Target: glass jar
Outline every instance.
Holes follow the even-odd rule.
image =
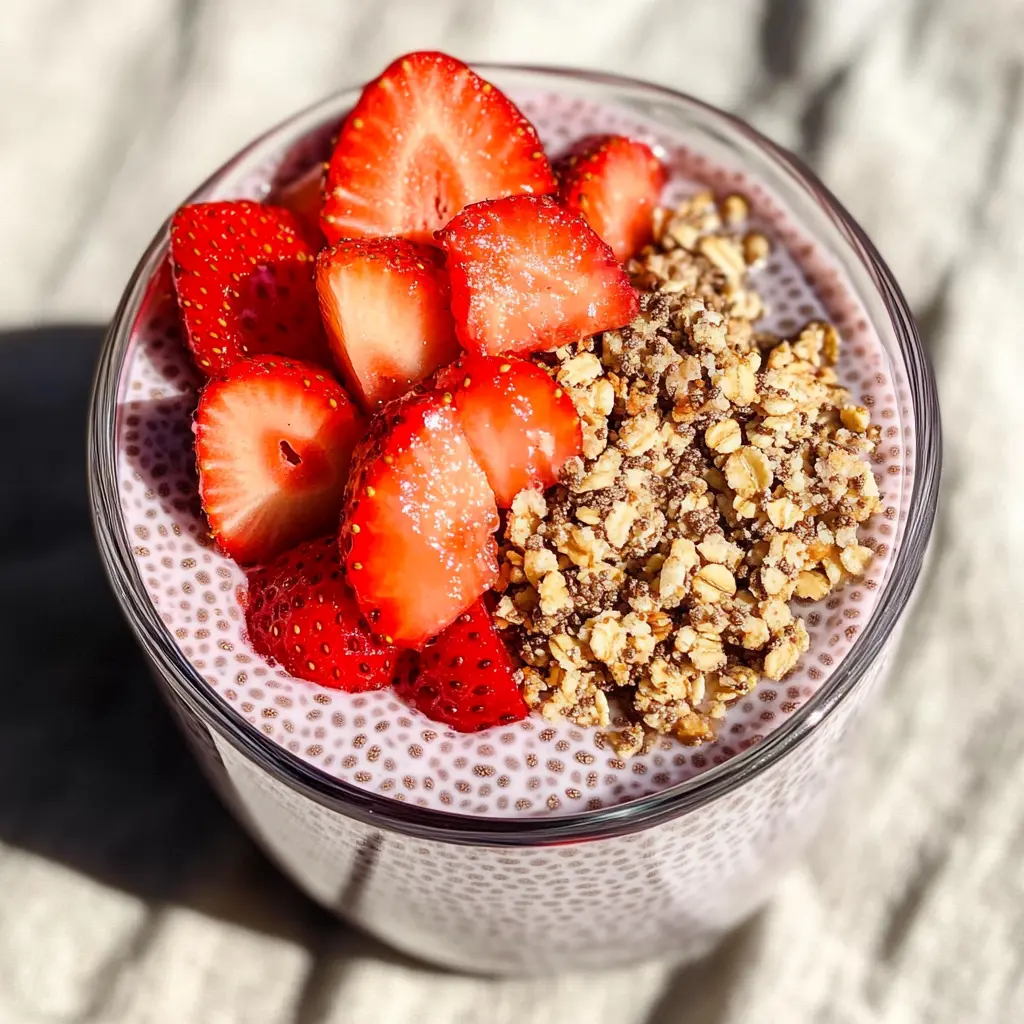
[[[334,779],[277,743],[235,713],[209,686],[155,608],[139,571],[137,540],[127,530],[118,479],[117,427],[133,397],[126,392],[125,369],[141,318],[166,275],[167,224],[162,227],[133,274],[111,326],[96,375],[89,437],[90,487],[98,541],[111,583],[168,699],[207,773],[227,804],[289,877],[319,902],[404,951],[458,969],[492,972],[545,972],[664,956],[694,959],[758,907],[818,828],[848,746],[850,728],[880,681],[922,562],[934,519],[940,464],[939,420],[934,383],[904,298],[872,244],[830,193],[799,162],[739,120],[671,90],[609,75],[547,69],[488,67],[483,73],[517,101],[549,94],[583,111],[599,109],[645,124],[708,162],[740,169],[745,180],[759,183],[839,272],[884,349],[908,460],[899,483],[903,497],[889,567],[872,611],[837,667],[808,701],[759,741],[683,783],[616,806],[577,813],[487,818],[415,805]],[[271,181],[315,156],[359,94],[352,91],[327,99],[269,132],[230,161],[193,194],[191,200],[263,196]],[[580,130],[604,129],[600,116],[581,115]]]

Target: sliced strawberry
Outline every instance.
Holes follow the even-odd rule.
[[[617,135],[591,136],[581,141],[557,165],[562,201],[566,206],[582,215],[596,232],[612,249],[617,259],[624,262],[652,239],[652,216],[666,180],[665,169],[651,149],[641,142]]]
[[[308,541],[283,553],[270,564],[249,572],[245,627],[255,651],[281,665],[290,675],[328,687],[353,692],[372,690],[403,682],[412,667],[413,656],[379,640],[370,631],[345,580],[340,566],[336,536]]]
[[[209,381],[201,393],[194,424],[200,498],[219,548],[242,565],[266,561],[299,542],[331,530],[340,513],[352,450],[364,431],[363,419],[343,390],[325,371],[313,365],[265,356],[237,363],[227,376]]]
[[[402,394],[433,371],[456,358],[460,351],[449,307],[448,282],[439,250],[400,239],[342,240],[334,248],[321,252],[317,260],[317,283],[323,319],[336,362],[346,381],[368,410]]]
[[[637,314],[640,302],[621,264],[586,222],[548,197],[517,196],[471,205],[438,234],[448,258],[452,310],[459,339],[466,349],[484,354],[524,353],[555,348],[601,331],[625,325]]]
[[[522,193],[542,194],[556,191],[557,185],[534,128],[508,98],[457,60],[438,52],[417,52],[397,59],[378,79],[368,85],[346,121],[329,164],[322,230],[331,242],[343,237],[400,236],[428,244],[437,230],[466,205],[486,199]]]
[[[529,360],[467,355],[437,376],[438,386],[452,394],[462,427],[478,462],[484,470],[499,507],[508,508],[519,490],[532,486],[544,488],[556,483],[559,469],[567,459],[581,453],[582,439],[580,420],[572,400],[544,370]]]
[[[330,358],[320,319],[313,276],[315,251],[296,216],[283,208],[242,200],[188,205],[176,211],[171,224],[171,252],[176,290],[188,333],[189,345],[199,370],[210,376],[227,369],[242,357],[271,353],[329,365]]]
[[[268,197],[268,202],[278,205],[288,210],[296,216],[305,230],[307,239],[318,249],[324,242],[320,224],[320,215],[323,204],[325,169],[325,164],[315,163],[297,177],[282,185],[275,186]]]
[[[400,645],[417,648],[441,631],[493,584],[497,576],[495,533],[499,523],[493,494],[461,428],[451,400],[436,392],[415,392],[384,407],[371,424],[370,435],[355,451],[341,530],[342,559],[362,610],[377,633]]]
[[[509,655],[493,624],[483,601],[478,601],[454,621],[420,656],[420,671],[396,684],[396,692],[412,706],[434,721],[443,723],[461,732],[472,732],[521,720],[528,714],[528,708],[519,690]]]

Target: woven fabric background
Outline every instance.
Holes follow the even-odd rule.
[[[1024,3],[1004,0],[308,0],[5,0],[0,34],[0,392],[0,1021],[123,1024],[400,1024],[869,1024],[1004,1024],[1024,1017],[1024,652],[1018,639],[1024,542],[1024,422]],[[160,704],[103,579],[87,521],[83,468],[86,392],[102,329],[138,256],[160,222],[194,184],[254,134],[328,91],[372,76],[400,51],[439,46],[465,58],[610,68],[680,88],[737,113],[808,159],[876,240],[912,301],[938,374],[946,437],[945,483],[933,554],[886,693],[863,730],[854,769],[825,832],[767,908],[704,963],[678,970],[667,964],[540,980],[492,980],[458,976],[409,961],[330,920],[284,882],[207,792]]]

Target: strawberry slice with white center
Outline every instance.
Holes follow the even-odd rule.
[[[652,217],[667,177],[665,169],[649,146],[639,141],[616,135],[591,136],[579,142],[556,166],[561,185],[560,194],[565,205],[583,216],[600,237],[611,247],[617,259],[625,262],[653,238]]]
[[[462,430],[450,397],[434,391],[416,392],[386,405],[371,424],[370,435],[355,451],[342,522],[340,539],[343,563],[360,606],[374,631],[390,642],[417,649],[440,632],[496,582],[497,574],[495,533],[499,524],[494,496]]]
[[[330,357],[320,319],[313,274],[315,251],[301,222],[287,209],[243,200],[186,205],[176,212],[171,223],[171,253],[176,291],[187,330],[189,346],[199,371],[211,376],[228,369],[238,360],[260,354],[274,354],[330,365]]]
[[[324,233],[332,243],[343,237],[400,236],[424,243],[466,205],[486,199],[521,193],[543,194],[556,191],[557,184],[533,126],[507,97],[456,59],[437,52],[415,52],[398,59],[365,89],[344,125],[329,163],[326,200],[322,216]]]
[[[470,205],[438,235],[446,253],[451,292],[451,308],[460,342],[468,350],[482,354],[524,353],[555,348],[605,330],[625,326],[639,313],[639,299],[624,270],[611,250],[584,220],[549,197],[517,196]]]
[[[363,418],[341,387],[321,367],[272,357],[262,357],[237,363],[226,377],[212,379],[202,390],[194,422],[200,500],[219,548],[243,566],[268,561],[296,543],[330,531],[338,521],[353,448],[365,431]]]
[[[452,394],[461,424],[476,458],[487,476],[499,507],[507,508],[520,490],[527,487],[546,488],[556,482],[558,471],[567,459],[582,452],[582,438],[580,418],[571,399],[549,374],[531,361],[513,358],[467,355],[437,376],[438,387]]]
[[[443,723],[461,732],[475,732],[488,728],[512,723],[526,717],[529,710],[520,692],[511,660],[482,599],[458,617],[420,656],[420,670],[402,678],[396,685],[396,693],[433,721]]]
[[[404,682],[412,668],[415,656],[385,643],[371,633],[341,570],[336,535],[309,541],[287,551],[272,562],[249,572],[245,612],[248,637],[255,650],[283,667],[290,675],[331,688],[358,693]]]
[[[449,307],[449,286],[439,250],[396,238],[345,240],[318,255],[316,276],[322,316],[334,357],[346,383],[367,409],[371,409],[403,394],[437,368],[455,359],[460,351]]]

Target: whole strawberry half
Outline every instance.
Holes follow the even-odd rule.
[[[483,468],[499,507],[508,508],[519,491],[529,486],[545,488],[556,483],[558,471],[567,459],[582,452],[581,421],[571,399],[542,368],[527,360],[509,357],[465,356],[437,375],[437,387],[452,394],[461,424],[478,463]]]
[[[556,191],[557,184],[533,126],[507,97],[456,59],[437,52],[414,52],[398,59],[366,87],[344,125],[329,163],[322,230],[331,242],[343,237],[400,236],[428,244],[436,231],[465,206],[484,199],[522,193],[542,194]]]
[[[367,410],[401,395],[440,366],[456,358],[460,351],[449,307],[449,286],[440,251],[395,237],[343,241],[318,255],[316,277],[322,316],[336,364],[344,379]]]
[[[245,613],[248,638],[257,652],[281,665],[290,675],[328,687],[358,693],[404,682],[413,666],[413,655],[385,643],[371,633],[344,578],[339,560],[336,536],[331,536],[308,541],[287,551],[268,565],[249,571]]]
[[[516,196],[472,205],[452,220],[438,236],[446,252],[451,291],[451,306],[459,339],[465,349],[482,354],[524,353],[555,348],[599,332],[627,324],[638,312],[640,302],[620,262],[586,222],[549,197]]]
[[[288,209],[243,200],[184,205],[172,218],[170,245],[176,291],[187,331],[189,345],[198,369],[207,376],[225,371],[240,359],[261,354],[275,354],[329,365],[330,358],[320,319],[313,274],[315,251],[302,225]]]
[[[355,450],[342,521],[340,539],[343,563],[361,608],[376,633],[401,646],[419,648],[448,625],[494,583],[497,576],[495,533],[499,524],[494,496],[463,432],[451,400],[436,392],[423,390],[390,403],[372,420],[369,437]]]
[[[340,513],[353,448],[364,432],[364,420],[341,387],[321,367],[265,355],[238,363],[223,377],[211,379],[202,390],[194,422],[200,500],[219,548],[243,566],[268,561],[296,543],[332,530]]]
[[[639,141],[616,135],[590,136],[576,145],[556,166],[560,182],[560,194],[564,204],[584,217],[597,234],[610,246],[617,259],[625,262],[652,239],[652,217],[666,179],[666,170],[649,146]]]
[[[413,672],[396,684],[396,692],[412,706],[434,721],[445,724],[460,732],[472,732],[521,720],[528,714],[528,708],[520,693],[509,655],[493,624],[483,601],[478,601],[463,613],[421,653],[419,673]]]

